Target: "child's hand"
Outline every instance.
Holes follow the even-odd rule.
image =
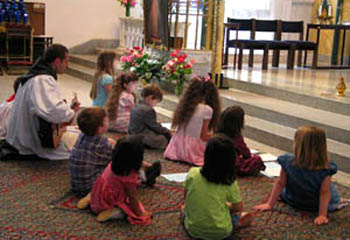
[[[141,213],[141,216],[144,217],[151,217],[152,216],[152,212],[146,211],[145,211]]]
[[[253,207],[254,210],[263,211],[269,210],[272,209],[272,205],[271,207],[270,204],[267,203],[263,204],[257,205]]]
[[[314,223],[315,225],[319,225],[326,224],[328,223],[328,219],[327,216],[322,215],[318,216],[316,219],[315,217]]]

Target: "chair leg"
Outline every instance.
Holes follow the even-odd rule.
[[[250,49],[249,54],[249,58],[248,65],[249,67],[253,67],[254,55],[254,50],[252,49]]]
[[[238,69],[241,70],[242,68],[243,53],[243,48],[241,47],[239,48],[238,61]]]
[[[315,69],[317,68],[318,62],[318,50],[316,50],[318,49],[314,50],[313,55],[312,68]]]
[[[278,50],[274,50],[273,53],[272,66],[274,67],[278,67],[279,65],[280,51]]]
[[[234,55],[233,62],[233,69],[236,69],[237,65],[237,47],[235,47]]]
[[[267,70],[268,68],[268,49],[266,46],[264,49],[263,55],[262,70]]]
[[[297,62],[297,66],[300,67],[301,67],[302,63],[302,50],[300,50],[298,51]]]
[[[292,45],[288,51],[287,64],[287,69],[292,69],[294,68],[295,54],[295,49]]]

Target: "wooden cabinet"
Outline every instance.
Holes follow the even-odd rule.
[[[45,35],[45,3],[25,2],[24,4],[26,9],[29,16],[29,23],[33,29],[34,30],[33,34],[34,36],[39,35]]]

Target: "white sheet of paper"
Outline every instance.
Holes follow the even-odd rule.
[[[171,130],[171,123],[167,122],[168,123],[161,123],[162,126],[170,130]]]
[[[259,151],[255,149],[250,149],[251,154],[255,154],[259,153]]]
[[[269,177],[278,177],[280,174],[281,167],[278,163],[272,162],[265,162],[266,169],[264,170],[266,171],[261,171],[261,173]]]
[[[277,160],[277,156],[273,155],[269,153],[262,153],[264,154],[259,154],[259,155],[262,159],[264,162],[278,161]]]
[[[173,174],[161,174],[161,176],[165,178],[169,181],[180,182],[184,182],[186,178],[188,173],[175,173]]]

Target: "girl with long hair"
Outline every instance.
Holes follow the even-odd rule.
[[[138,83],[138,76],[133,72],[123,72],[119,74],[119,75],[113,85],[105,107],[109,120],[109,130],[124,133],[128,132],[128,128],[130,119],[130,113],[136,101],[136,94]]]
[[[194,77],[191,81],[180,101],[175,111],[172,123],[172,127],[177,129],[164,153],[164,157],[171,160],[181,161],[200,166],[203,165],[203,160],[206,143],[213,134],[213,131],[216,127],[220,113],[220,104],[218,91],[214,83],[207,78],[201,77]]]
[[[106,101],[109,93],[112,87],[113,80],[116,69],[117,60],[115,52],[109,51],[103,51],[98,57],[97,66],[97,70],[94,76],[94,79],[90,93],[90,98],[93,100],[92,105],[95,106],[104,107]]]
[[[350,200],[341,198],[337,190],[331,180],[331,176],[337,172],[337,165],[333,162],[330,163],[327,150],[326,135],[322,129],[312,126],[300,126],[295,134],[293,147],[294,149],[294,154],[286,154],[279,156],[277,160],[281,166],[280,175],[275,184],[267,202],[253,207],[257,210],[263,211],[272,209],[280,195],[282,200],[292,207],[303,210],[318,212],[317,216],[314,220],[314,225],[319,225],[328,223],[328,212],[334,211],[343,207],[349,204]]]

